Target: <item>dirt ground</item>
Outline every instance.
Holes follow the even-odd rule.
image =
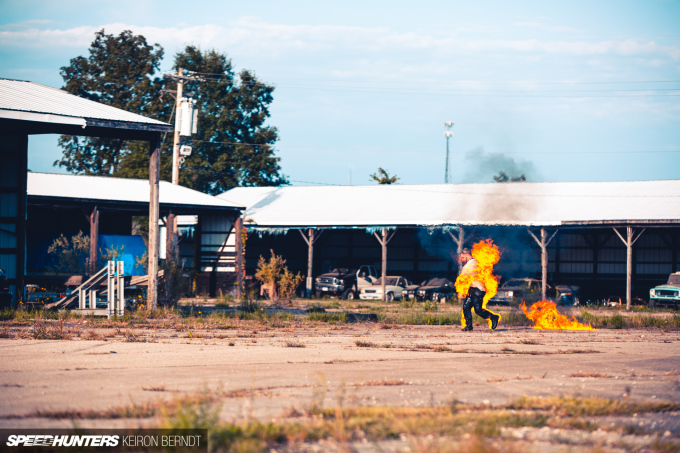
[[[367,323],[308,326],[303,329],[231,329],[218,333],[197,331],[179,334],[174,329],[142,330],[104,341],[79,339],[67,341],[16,339],[0,339],[0,428],[38,428],[74,426],[69,413],[85,409],[94,411],[160,399],[170,400],[198,391],[219,390],[227,395],[221,414],[222,420],[235,421],[249,417],[275,421],[283,412],[321,402],[329,408],[340,403],[350,406],[434,406],[457,400],[464,403],[501,404],[522,396],[581,395],[635,401],[666,401],[680,403],[680,331],[645,330],[541,331],[525,327],[500,327],[495,333],[480,325],[471,333],[461,332],[458,326],[407,326]],[[680,437],[680,416],[668,413],[641,418],[639,423],[653,424],[656,431]],[[77,420],[81,427],[149,426],[153,419],[93,419]]]

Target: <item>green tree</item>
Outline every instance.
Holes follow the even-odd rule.
[[[90,46],[88,58],[80,56],[70,60],[70,65],[61,68],[60,73],[65,83],[63,89],[75,95],[135,113],[167,121],[169,115],[166,105],[160,100],[159,95],[163,85],[163,80],[152,77],[158,69],[163,55],[163,50],[159,44],[149,45],[144,37],[127,30],[116,36],[107,33],[103,29],[95,33],[95,39]],[[118,175],[122,168],[125,156],[130,152],[130,143],[119,139],[91,137],[62,136],[59,141],[63,151],[62,159],[53,162],[55,166],[64,167],[70,173],[96,175]]]
[[[273,144],[278,140],[278,133],[275,127],[265,125],[274,88],[259,81],[250,71],[244,70],[237,74],[226,55],[214,50],[203,51],[193,46],[188,46],[175,56],[174,69],[180,68],[197,73],[201,80],[187,82],[184,87],[184,94],[193,96],[199,102],[198,133],[191,137],[192,155],[186,159],[180,171],[180,184],[211,194],[218,194],[237,186],[266,186],[287,184],[287,180],[280,172],[279,158],[275,157]],[[62,68],[61,74],[66,83],[65,89],[73,94],[168,122],[173,120],[175,98],[161,91],[166,88],[175,89],[175,82],[170,78],[154,78],[164,52],[158,44],[150,47],[143,36],[134,36],[128,30],[115,37],[100,30],[91,46],[89,58],[79,57],[71,60],[70,66]],[[128,142],[112,139],[84,138],[64,136],[60,142],[64,152],[62,159],[54,163],[74,173],[140,178],[148,177],[149,144],[142,142]],[[172,135],[164,138],[161,157],[161,179],[170,180],[172,171]]]
[[[393,184],[400,180],[396,175],[390,176],[387,171],[380,167],[379,166],[377,173],[371,174],[370,176],[371,180],[377,181],[379,185],[380,184]]]
[[[526,182],[526,178],[524,174],[523,174],[519,176],[515,176],[509,177],[505,172],[501,171],[500,171],[498,175],[493,177],[493,180],[498,183],[515,182]]]
[[[272,101],[274,88],[258,80],[252,72],[243,69],[237,76],[227,55],[213,50],[203,51],[193,46],[188,46],[175,56],[174,70],[181,68],[204,75],[204,80],[188,82],[185,86],[185,91],[193,94],[198,103],[198,134],[192,137],[193,152],[180,171],[180,181],[183,185],[211,194],[218,194],[237,186],[275,186],[287,184],[287,180],[280,172],[279,158],[274,156],[273,144],[278,140],[277,128],[264,124],[270,114],[269,107]]]

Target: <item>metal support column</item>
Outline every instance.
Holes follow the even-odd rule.
[[[630,310],[631,306],[632,290],[632,248],[634,243],[638,240],[645,230],[645,227],[640,231],[637,237],[633,238],[634,234],[634,230],[631,226],[627,226],[627,236],[625,240],[615,227],[614,231],[619,237],[627,248],[626,285],[626,301],[627,299],[626,309]]]
[[[310,298],[313,290],[313,277],[312,273],[313,269],[313,250],[314,244],[318,239],[323,231],[320,230],[318,231],[312,228],[308,228],[307,237],[303,231],[304,230],[298,230],[300,233],[303,239],[308,246],[308,264],[307,269],[306,292],[307,297]]]
[[[384,228],[382,230],[382,237],[376,233],[374,233],[382,248],[382,269],[381,273],[382,289],[382,301],[385,302],[386,300],[386,277],[387,255],[387,245],[392,238],[396,232],[396,229],[388,233],[388,229]]]
[[[89,290],[89,308],[93,310],[96,309],[97,293],[97,291],[94,287]]]
[[[123,317],[125,309],[124,284],[124,261],[117,261],[116,277],[117,297],[117,315]]]
[[[548,258],[547,247],[553,238],[557,233],[557,229],[546,241],[547,235],[545,228],[541,228],[540,233],[541,239],[539,240],[530,229],[527,230],[537,243],[541,249],[541,257],[542,279],[542,299],[546,301],[547,283],[547,274]]]
[[[116,261],[108,261],[107,270],[107,317],[110,318],[116,315],[115,303],[115,290],[116,286],[115,281],[116,265]]]
[[[463,227],[457,227],[458,231],[458,236],[454,235],[450,230],[449,233],[451,237],[457,245],[457,254],[459,257],[462,253],[464,247],[465,237],[465,233]],[[462,270],[463,264],[458,259],[458,275]]]

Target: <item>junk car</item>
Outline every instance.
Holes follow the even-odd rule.
[[[370,286],[377,280],[377,273],[375,267],[371,265],[362,265],[358,269],[336,268],[330,272],[319,275],[315,280],[314,288],[316,297],[318,298],[326,294],[340,296],[345,299],[355,299],[362,288]]]
[[[663,306],[674,307],[676,310],[680,305],[680,272],[676,272],[669,275],[668,282],[663,285],[659,285],[651,289],[649,293],[650,297],[649,306],[651,308]]]
[[[415,298],[419,301],[430,300],[443,302],[447,298],[452,296],[456,292],[454,282],[451,281],[445,278],[432,278],[422,282],[420,285],[406,288],[402,293],[402,296],[406,298]]]
[[[580,287],[571,285],[556,285],[555,288],[557,292],[557,303],[562,306],[578,306],[580,303],[580,294],[579,296]]]
[[[624,306],[627,304],[626,300],[626,296],[615,295],[611,295],[604,299],[604,306],[617,307]],[[644,306],[648,304],[644,299],[637,297],[631,297],[631,305]]]
[[[513,278],[504,282],[498,290],[496,295],[489,301],[498,304],[510,304],[516,301],[536,302],[542,298],[542,281],[531,278]],[[547,285],[546,290],[546,298],[550,299],[554,299],[556,292],[552,286]]]
[[[407,278],[400,276],[387,276],[385,290],[386,295],[385,300],[389,302],[402,297],[403,290],[407,287],[411,285],[411,283]],[[382,276],[371,286],[362,288],[360,294],[360,300],[382,300]]]

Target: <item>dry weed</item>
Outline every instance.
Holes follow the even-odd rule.
[[[580,372],[580,371],[575,373],[569,374],[569,377],[584,378],[588,377],[589,378],[611,378],[612,376],[606,374],[594,372]]]

